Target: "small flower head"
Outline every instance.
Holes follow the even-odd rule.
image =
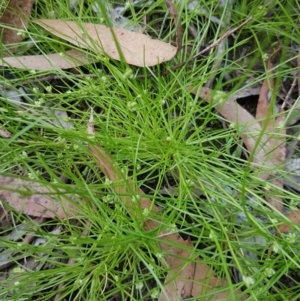
[[[120,171],[122,171],[120,172],[126,175],[128,174],[128,166],[123,166]]]
[[[166,103],[166,100],[164,99],[163,98],[160,102],[160,103],[163,107]]]
[[[127,104],[127,108],[131,111],[136,111],[137,103],[138,102],[133,101],[129,101]]]
[[[83,282],[82,279],[76,279],[75,282],[75,287],[79,287],[82,286]]]
[[[214,240],[215,239],[215,235],[214,231],[210,231],[209,238],[209,239]]]
[[[244,276],[243,274],[242,278],[246,286],[249,287],[255,283],[255,281],[252,277]]]
[[[53,92],[52,91],[52,86],[48,86],[44,88],[46,89],[45,90],[49,93]]]
[[[21,158],[26,159],[24,158],[28,158],[27,152],[26,151],[22,151],[21,156]]]
[[[274,241],[273,248],[274,253],[279,253],[281,249],[281,247],[276,241],[275,243]]]
[[[230,130],[231,129],[235,129],[237,126],[238,125],[234,122],[231,122],[229,125]]]
[[[22,268],[20,267],[17,267],[13,268],[13,273],[22,273],[26,271]]]
[[[119,282],[119,277],[116,275],[113,276],[116,282]]]
[[[106,176],[105,181],[104,185],[105,183],[105,185],[110,186],[112,183],[112,181],[108,178]]]
[[[126,9],[130,7],[131,3],[130,1],[126,1],[125,4],[124,10],[125,9]]]
[[[268,60],[269,56],[267,53],[264,53],[262,56],[262,58],[264,61]]]
[[[24,39],[26,36],[26,32],[22,30],[19,30],[17,33],[18,36],[20,36]]]
[[[267,182],[264,186],[264,188],[266,191],[270,191],[272,187],[270,184],[270,183]]]
[[[273,224],[278,224],[278,220],[275,218],[270,218],[270,222]]]
[[[34,102],[34,106],[37,108],[41,107],[44,102],[45,101],[41,98],[39,98],[39,100]]]
[[[104,201],[102,202],[109,204],[113,204],[114,202],[114,196],[112,195],[105,195],[107,196],[103,196],[102,200]]]
[[[216,91],[216,92],[213,96],[213,102],[217,104],[221,104],[225,102],[227,98],[227,94],[225,92],[221,91]]]
[[[285,237],[286,241],[292,244],[294,244],[296,241],[296,234],[294,233],[288,233]]]
[[[175,225],[177,224],[171,224],[169,228],[167,229],[172,233],[176,233],[178,230],[177,226]]]
[[[53,10],[48,13],[49,14],[49,18],[54,19],[56,18],[56,15],[55,10],[54,12]]]
[[[32,90],[33,93],[35,94],[39,93],[39,88],[38,87],[34,87]]]
[[[135,202],[139,201],[141,197],[139,196],[141,195],[136,194],[138,195],[133,195],[131,201],[135,203]]]
[[[149,216],[149,214],[150,212],[148,208],[144,208],[143,211],[142,215],[145,217]]]
[[[77,239],[77,237],[73,236],[69,238],[71,239],[70,240],[72,244],[75,244],[75,242]]]
[[[188,179],[187,178],[186,183],[188,187],[193,187],[195,183],[194,182],[192,179]]]
[[[135,284],[135,286],[137,290],[141,290],[143,287],[144,286],[142,282],[139,282]]]
[[[61,137],[58,137],[57,139],[57,143],[61,144],[65,144],[66,143],[66,139]]]
[[[154,289],[151,293],[151,298],[156,299],[159,297],[159,290],[158,289]]]
[[[38,171],[34,172],[29,172],[28,175],[29,179],[34,180],[34,179],[38,179],[38,178],[40,174],[40,172]]]
[[[280,121],[277,125],[276,128],[280,130],[284,128],[285,128],[285,122],[284,121]]]
[[[125,71],[124,75],[123,76],[124,79],[133,78],[133,72],[131,68],[127,68]]]
[[[265,276],[269,278],[273,276],[275,273],[274,269],[270,268],[266,268],[264,272]]]

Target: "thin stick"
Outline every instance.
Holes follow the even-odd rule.
[[[176,31],[176,37],[177,51],[177,55],[182,48],[183,31],[180,18],[179,17],[178,12],[175,5],[173,4],[171,0],[165,0],[168,10],[172,17],[173,17]]]
[[[212,69],[211,68],[212,73],[212,77],[206,82],[205,87],[207,88],[211,88],[213,83],[216,76],[216,75],[215,71],[219,69],[220,66],[223,59],[223,55],[224,51],[225,51],[227,38],[225,38],[218,44],[217,49],[217,53],[216,58],[214,61],[214,63]],[[222,3],[222,5],[226,12],[226,15],[225,26],[229,26],[231,17],[231,6],[229,9],[226,7],[226,3]],[[222,2],[221,0],[220,4]]]
[[[213,48],[219,45],[220,42],[226,38],[231,35],[245,25],[250,22],[253,18],[252,16],[250,17],[239,25],[234,28],[231,29],[224,33],[221,37],[211,44],[191,58],[186,61],[175,66],[170,70],[175,70],[196,59],[200,57],[205,53],[209,51]]]

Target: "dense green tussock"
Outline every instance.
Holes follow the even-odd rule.
[[[72,219],[45,220],[41,226],[36,225],[33,218],[11,211],[10,218],[14,229],[25,228],[36,233],[32,244],[10,240],[12,228],[1,228],[0,251],[14,253],[13,265],[0,271],[0,300],[8,300],[67,300],[154,300],[158,298],[168,272],[157,242],[158,231],[145,231],[141,222],[132,218],[88,150],[88,143],[99,145],[111,156],[116,166],[137,184],[160,210],[159,214],[143,211],[145,219],[161,220],[164,227],[193,241],[192,257],[187,261],[201,261],[213,269],[218,276],[225,278],[232,289],[228,300],[242,300],[234,291],[238,287],[248,300],[300,300],[298,234],[296,230],[283,235],[274,235],[279,224],[286,222],[286,212],[298,207],[299,193],[288,188],[281,189],[258,178],[247,159],[248,153],[241,139],[243,128],[236,127],[223,119],[211,105],[189,93],[187,87],[201,87],[211,79],[213,89],[226,91],[232,96],[245,86],[260,85],[267,75],[266,59],[278,46],[282,49],[275,59],[275,89],[279,93],[272,98],[282,103],[281,95],[289,89],[299,67],[296,63],[300,41],[299,24],[299,5],[296,1],[177,1],[176,6],[181,17],[184,33],[182,50],[173,60],[152,68],[138,68],[100,56],[98,63],[71,70],[58,70],[54,73],[59,78],[46,81],[39,80],[54,72],[1,68],[0,125],[13,135],[9,138],[0,138],[0,174],[21,176],[32,179],[56,190],[58,195],[63,191],[76,196],[79,214]],[[147,16],[146,34],[170,43],[175,33],[174,25],[163,1],[132,1],[122,17],[113,19],[100,8],[100,1],[89,0],[70,7],[69,1],[58,0],[54,1],[37,1],[31,18],[52,18],[118,25],[123,19],[126,26],[139,26]],[[20,45],[16,55],[24,55],[59,52],[72,46],[46,32],[30,21],[25,40]],[[187,60],[229,30],[245,20],[252,15],[253,20],[227,39],[223,50],[214,48],[204,56],[175,70],[170,70],[173,66]],[[285,201],[285,213],[275,212],[266,202],[263,191],[266,187]],[[85,133],[92,108],[94,112],[95,138]],[[246,100],[245,107],[254,112],[258,96]],[[116,1],[106,5],[107,13],[125,3]],[[290,96],[291,107],[298,97],[296,85]],[[132,201],[138,201],[140,196],[132,192]],[[65,114],[61,120],[56,113]],[[299,139],[294,135],[289,141]],[[216,292],[226,289],[220,286]],[[194,2],[200,5],[192,8]]]

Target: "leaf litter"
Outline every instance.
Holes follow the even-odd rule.
[[[7,55],[11,53],[16,51],[18,46],[17,46],[24,38],[21,33],[25,31],[28,24],[34,2],[34,0],[11,0],[6,3],[2,2],[0,6],[2,9],[2,5],[6,5],[2,15],[0,15],[0,32],[2,43],[8,47],[1,55]]]
[[[192,91],[208,102],[213,102],[216,109],[227,119],[242,128],[241,136],[252,158],[253,168],[257,170],[258,175],[262,180],[273,181],[273,185],[282,188],[282,180],[278,182],[273,170],[283,163],[284,159],[283,145],[285,141],[272,140],[276,126],[270,118],[269,93],[272,88],[269,78],[262,85],[259,99],[256,120],[235,102],[237,95],[228,98],[220,90],[219,100],[225,98],[226,102],[215,102],[215,94],[219,93],[206,88],[202,88]],[[160,301],[169,300],[181,300],[186,297],[209,295],[213,296],[213,301],[222,298],[228,298],[232,292],[228,288],[228,283],[226,279],[216,276],[213,270],[199,259],[193,258],[193,244],[188,237],[185,241],[178,233],[170,233],[169,229],[159,231],[158,240],[161,250],[165,252],[164,259],[166,263],[166,267],[169,271],[165,281],[165,285],[159,298]],[[57,191],[48,189],[37,183],[26,180],[1,176],[2,184],[2,198],[18,212],[42,218],[68,218],[76,215],[76,208],[63,198],[56,199]],[[133,219],[144,221],[144,230],[149,231],[157,228],[162,229],[163,220],[159,220],[159,209],[149,198],[141,197],[140,202],[133,205],[129,195],[133,194],[143,196],[144,192],[129,179],[125,179],[121,172],[116,169],[110,156],[99,146],[90,144],[89,148],[92,155],[104,173],[113,183],[114,190],[126,206]],[[50,32],[80,47],[94,50],[95,45],[94,40],[99,38],[99,34],[95,30],[95,25],[84,24],[83,30],[72,22],[58,21],[58,28],[55,27],[52,20],[41,20],[36,23],[43,22]],[[121,60],[120,54],[113,37],[109,30],[104,33],[110,40],[106,45],[96,49],[97,52],[102,52],[112,58]],[[173,47],[170,52],[169,58],[160,60],[156,55],[147,61],[149,66],[166,61],[174,57],[177,48]],[[79,66],[86,63],[80,59],[78,65],[67,64],[64,60],[56,64],[55,68],[67,68]],[[131,56],[125,56],[127,63],[139,66],[147,65],[140,55],[138,64]],[[282,211],[282,200],[272,198],[267,201],[277,210]],[[150,209],[156,219],[146,219],[142,214],[142,209]],[[293,223],[299,223],[298,210],[287,216]],[[37,69],[39,64],[34,67],[33,60],[38,57],[34,56],[30,59],[26,58],[22,60],[32,61],[28,65],[24,62],[23,67]],[[40,61],[43,70],[54,70],[52,63],[46,67],[47,62]],[[290,223],[279,227],[279,233],[290,231]],[[127,32],[114,29],[117,40]],[[170,11],[176,24],[176,14],[169,2]],[[229,290],[217,294],[213,292],[223,287]],[[260,166],[267,167],[268,172],[260,172]],[[127,49],[126,43],[121,43],[122,49]],[[268,72],[272,69],[269,60],[268,65]],[[65,34],[70,34],[70,40],[66,39]],[[53,54],[54,59],[58,58],[59,54]],[[88,126],[92,129],[92,120]],[[198,300],[209,300],[204,297]],[[279,117],[276,122],[282,122]],[[236,296],[241,291],[235,291]],[[235,300],[242,300],[245,296]],[[13,66],[13,61],[8,64]],[[179,30],[176,36],[180,36]],[[119,55],[114,57],[115,52]],[[64,195],[63,191],[58,193]]]
[[[75,206],[71,204],[70,200],[74,199],[74,196],[68,195],[62,191],[56,191],[40,184],[29,180],[4,176],[0,175],[0,197],[16,211],[20,213],[43,218],[62,218],[72,217],[76,214],[77,210]]]
[[[150,67],[171,60],[176,54],[177,48],[167,43],[157,40],[152,39],[148,36],[144,34],[120,28],[110,28],[104,25],[97,24],[83,23],[79,25],[77,22],[69,21],[51,20],[41,19],[34,22],[51,33],[81,48],[90,50],[97,54],[101,54],[120,61],[124,60],[129,64],[142,67],[146,66]],[[2,66],[10,66],[18,68],[27,68],[45,70],[66,69],[96,62],[96,58],[87,58],[87,54],[76,50],[69,50],[64,55],[55,53],[44,55],[39,55],[15,57],[3,57]]]

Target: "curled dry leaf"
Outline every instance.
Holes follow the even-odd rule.
[[[48,70],[65,69],[77,67],[79,66],[96,62],[96,59],[88,56],[87,54],[77,50],[71,50],[60,54],[56,53],[45,55],[33,55],[29,56],[9,57],[5,57],[1,60],[0,65],[5,66],[27,69]]]
[[[300,209],[297,210],[289,214],[287,217],[292,223],[296,225],[296,224],[300,225]],[[291,230],[291,226],[288,224],[283,224],[278,227],[278,233],[285,233]]]
[[[280,125],[285,123],[285,117],[282,109],[278,109],[276,105],[272,103],[271,99],[272,97],[272,93],[275,93],[274,88],[274,79],[273,79],[271,58],[270,57],[267,64],[266,77],[263,83],[260,91],[256,113],[256,118],[259,122],[264,130],[264,136],[269,137],[268,141],[270,149],[269,148],[270,159],[275,159],[277,166],[276,176],[268,180],[275,186],[274,188],[270,188],[266,195],[266,199],[268,203],[279,211],[283,213],[283,202],[282,198],[276,195],[275,187],[283,189],[283,179],[280,175],[280,170],[282,173],[282,167],[284,166],[286,155],[286,145],[285,140],[286,130]],[[278,110],[281,115],[273,114]]]
[[[169,271],[167,276],[165,280],[165,284],[164,289],[160,294],[159,301],[180,300],[184,298],[190,297],[192,294],[193,282],[195,271],[196,266],[191,250],[193,250],[192,242],[188,238],[185,242],[180,235],[175,233],[169,234],[165,231],[161,231],[160,234],[159,244],[161,249],[166,255],[164,258],[168,265]],[[210,268],[206,266],[208,269]]]
[[[193,90],[189,89],[193,94],[197,95],[209,103],[214,103],[215,95],[220,94],[222,99],[221,103],[217,102],[214,106],[215,109],[230,122],[235,123],[238,128],[241,129],[241,136],[249,152],[255,152],[253,155],[253,164],[258,171],[258,175],[261,179],[265,180],[276,171],[277,166],[281,164],[281,160],[279,160],[277,156],[272,156],[272,148],[270,142],[270,137],[267,135],[263,135],[261,126],[249,112],[243,108],[237,103],[234,101],[239,97],[235,96],[227,97],[225,92],[219,91],[214,91],[208,88],[201,88],[200,90],[197,88]],[[263,167],[264,171],[260,171]]]
[[[239,129],[242,129],[241,136],[250,153],[254,152],[252,163],[258,171],[258,175],[261,179],[266,180],[271,176],[275,178],[271,179],[276,186],[282,186],[283,180],[278,179],[278,174],[276,178],[277,170],[283,165],[285,155],[284,144],[285,143],[277,139],[283,137],[279,134],[276,139],[275,130],[271,133],[267,131],[264,132],[259,122],[247,111],[235,102],[236,96],[230,97],[226,100],[226,95],[223,95],[223,103],[215,103],[215,107],[218,112],[228,120],[235,123]],[[200,91],[199,96],[208,102],[213,104],[215,93],[224,93],[220,91],[213,92],[213,91],[207,88],[202,88]],[[282,212],[283,206],[281,199],[275,197],[270,194],[267,198],[271,206]],[[199,89],[196,89],[191,92],[197,95]],[[261,169],[265,169],[262,172]]]
[[[4,128],[3,129],[0,125],[0,137],[4,138],[8,138],[12,136],[12,135],[9,131]]]
[[[122,55],[128,64],[142,67],[147,66],[153,66],[172,59],[176,54],[177,48],[167,43],[157,40],[152,39],[148,36],[141,33],[129,31],[129,30],[118,28],[110,28],[104,25],[85,23],[78,24],[78,23],[70,21],[51,20],[45,19],[39,19],[34,22],[53,34],[79,47],[87,49],[110,57],[117,60],[122,61]],[[122,52],[122,54],[119,53],[119,48]]]
[[[66,197],[57,198],[58,192],[34,182],[0,175],[0,200],[5,202],[11,206],[15,211],[29,215],[42,218],[66,218],[74,216],[77,210],[68,200],[72,198],[64,194]],[[58,191],[62,194],[64,192]]]

